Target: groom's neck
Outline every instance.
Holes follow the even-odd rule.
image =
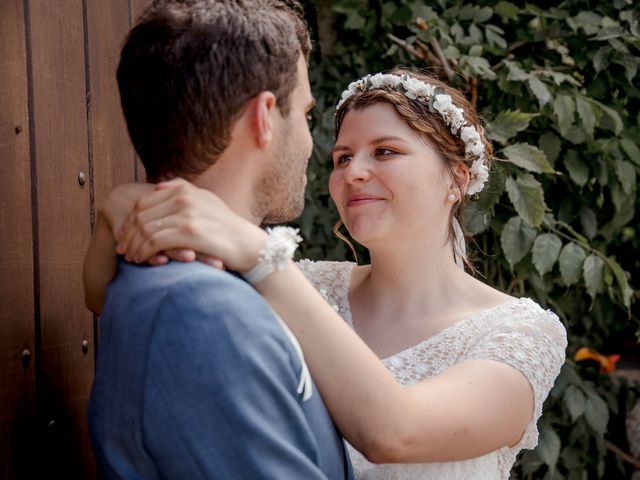
[[[252,208],[256,181],[254,173],[257,169],[255,164],[252,169],[251,154],[246,152],[242,154],[247,156],[231,158],[225,153],[212,166],[191,182],[198,187],[205,189],[215,194],[232,210],[237,214],[257,225],[261,224],[263,219],[257,217]]]

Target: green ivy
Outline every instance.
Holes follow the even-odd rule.
[[[301,255],[319,259],[350,259],[348,248],[335,238],[331,230],[338,216],[327,190],[333,132],[333,110],[339,94],[350,81],[362,75],[404,64],[425,68],[463,90],[487,120],[487,132],[497,150],[489,185],[467,208],[465,226],[475,237],[476,267],[486,282],[510,294],[530,296],[559,314],[569,333],[568,359],[549,399],[540,423],[540,444],[535,450],[522,454],[511,478],[579,479],[628,477],[632,468],[612,452],[611,444],[627,451],[623,416],[639,396],[638,386],[595,371],[592,365],[574,364],[570,359],[579,346],[587,346],[607,354],[622,353],[622,362],[640,362],[637,343],[640,322],[632,280],[640,277],[639,237],[637,233],[637,183],[640,166],[640,96],[638,68],[640,61],[640,7],[635,0],[542,2],[532,3],[480,0],[473,4],[447,0],[424,3],[411,0],[307,0],[305,6],[316,43],[309,74],[318,105],[314,113],[313,133],[316,145],[309,173],[306,208],[298,224],[307,242]]]

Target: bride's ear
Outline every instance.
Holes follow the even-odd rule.
[[[469,168],[464,162],[458,162],[452,167],[451,172],[453,175],[451,188],[455,189],[459,189],[458,198],[462,198],[466,192],[470,181],[470,177]]]
[[[275,115],[277,114],[276,99],[275,95],[271,92],[267,91],[263,91],[253,99],[251,110],[251,117],[250,121],[254,132],[254,137],[259,148],[263,149],[267,147],[271,141],[273,137]]]

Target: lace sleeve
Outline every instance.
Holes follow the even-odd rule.
[[[535,448],[538,438],[537,422],[542,413],[542,407],[565,360],[565,350],[567,345],[566,330],[554,312],[544,310],[530,299],[525,304],[519,303],[507,316],[497,320],[494,328],[471,346],[464,356],[464,360],[477,359],[489,359],[508,364],[523,373],[530,383],[534,394],[534,414],[521,440],[511,449]]]

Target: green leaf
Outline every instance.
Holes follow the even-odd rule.
[[[540,72],[543,75],[552,79],[555,85],[559,86],[565,82],[577,87],[581,87],[582,83],[574,78],[573,76],[559,72],[551,70],[544,70]]]
[[[638,143],[626,138],[620,139],[620,145],[622,149],[633,162],[638,166],[640,166],[640,148],[638,147]]]
[[[585,131],[589,136],[589,137],[593,137],[596,120],[596,115],[593,108],[592,104],[587,101],[583,96],[578,95],[575,100],[576,100],[576,108],[580,119]]]
[[[483,57],[466,55],[462,55],[460,61],[460,67],[462,68],[467,67],[471,74],[473,76],[491,80],[495,79],[495,72],[491,68],[491,66],[487,60]]]
[[[610,27],[602,28],[598,34],[594,37],[589,40],[595,41],[603,41],[618,38],[624,34],[624,29],[619,26],[612,26]]]
[[[569,286],[578,282],[581,276],[586,255],[582,247],[573,242],[571,242],[564,246],[559,256],[559,266],[562,279],[565,285]]]
[[[564,159],[564,163],[570,177],[575,184],[582,187],[586,184],[589,178],[589,166],[579,158],[576,150],[569,150]]]
[[[545,84],[536,76],[530,75],[528,79],[527,79],[529,87],[537,99],[541,108],[551,101],[552,96],[549,90]]]
[[[487,128],[489,137],[493,140],[505,145],[509,139],[516,135],[517,133],[526,129],[529,125],[532,119],[539,115],[539,114],[524,113],[519,110],[508,110],[504,111],[501,111],[492,122],[488,124]]]
[[[620,288],[623,303],[626,308],[629,308],[631,303],[631,299],[633,295],[633,289],[629,285],[625,271],[622,268],[612,257],[608,257],[606,261],[609,266],[613,272],[617,282]]]
[[[530,250],[536,235],[536,230],[527,224],[518,216],[514,216],[508,220],[503,228],[500,239],[501,246],[505,256],[511,266],[519,262]]]
[[[604,115],[599,125],[603,128],[607,128],[613,131],[618,134],[622,131],[623,127],[622,119],[617,111],[593,99],[588,99],[592,104],[601,110]],[[603,122],[603,120],[608,120],[608,122]]]
[[[539,140],[539,146],[545,153],[550,164],[554,164],[559,156],[561,149],[561,139],[551,131],[547,131],[542,134]]]
[[[625,69],[625,74],[629,83],[632,83],[633,78],[637,75],[639,60],[635,57],[629,54],[624,56],[623,61],[623,65]]]
[[[601,47],[595,54],[593,58],[593,63],[596,74],[602,71],[608,67],[610,59],[610,55],[612,51],[612,48],[608,46],[604,47]]]
[[[485,29],[485,36],[490,47],[491,46],[496,46],[504,50],[506,50],[508,46],[506,40],[500,35],[491,29],[490,29],[488,25]]]
[[[559,435],[549,426],[547,426],[541,430],[538,445],[535,450],[544,463],[553,469],[557,463],[561,447],[561,441]]]
[[[567,132],[573,123],[575,115],[575,102],[571,96],[564,94],[559,94],[555,99],[553,106],[554,114],[558,122],[560,133],[564,136]]]
[[[491,213],[479,207],[477,204],[473,203],[474,204],[469,204],[464,213],[464,224],[465,228],[470,234],[475,235],[483,232],[491,225],[492,217]]]
[[[484,42],[482,31],[474,24],[471,24],[469,28],[469,35],[473,42],[479,44]]]
[[[576,421],[585,411],[586,407],[586,400],[585,396],[581,390],[574,385],[569,385],[566,390],[564,394],[563,399],[564,403],[568,410],[571,416],[572,421]]]
[[[587,35],[593,35],[599,31],[601,26],[602,16],[592,11],[583,11],[574,17],[567,18],[567,22],[572,29],[575,30],[582,28]]]
[[[510,177],[506,179],[506,189],[510,199],[519,215],[531,226],[537,227],[541,224],[545,208],[544,197],[542,186],[531,174],[519,174],[517,179]]]
[[[459,10],[457,16],[459,20],[465,21],[472,20],[478,12],[479,8],[477,6],[469,4],[464,4]]]
[[[602,436],[605,434],[609,418],[609,411],[606,402],[601,398],[595,394],[593,394],[588,397],[585,408],[585,418],[592,429]]]
[[[529,74],[522,69],[517,63],[510,61],[504,61],[505,65],[506,65],[509,72],[508,77],[507,75],[507,80],[512,81],[524,81],[529,78]]]
[[[493,11],[491,7],[486,6],[479,9],[479,10],[475,15],[473,19],[474,23],[483,23],[490,19],[493,15]]]
[[[496,4],[494,8],[495,13],[500,16],[508,19],[512,19],[512,20],[517,18],[520,10],[517,6],[510,2],[502,0]]]
[[[587,207],[582,207],[580,210],[579,215],[583,230],[589,239],[594,238],[597,233],[598,227],[597,218],[595,212],[591,209]]]
[[[617,176],[623,189],[624,193],[628,194],[632,191],[636,184],[636,172],[634,167],[631,163],[620,159],[615,160],[615,168]]]
[[[514,164],[529,171],[537,173],[555,173],[554,169],[549,163],[544,152],[533,145],[522,143],[517,143],[503,149],[503,154]]]
[[[591,254],[585,261],[583,265],[583,275],[585,280],[587,291],[593,299],[599,293],[601,293],[604,287],[603,274],[604,261],[595,254]]]
[[[534,266],[540,274],[542,276],[551,271],[557,259],[562,247],[562,242],[558,236],[552,233],[545,233],[540,235],[535,239],[532,250],[532,258]]]

